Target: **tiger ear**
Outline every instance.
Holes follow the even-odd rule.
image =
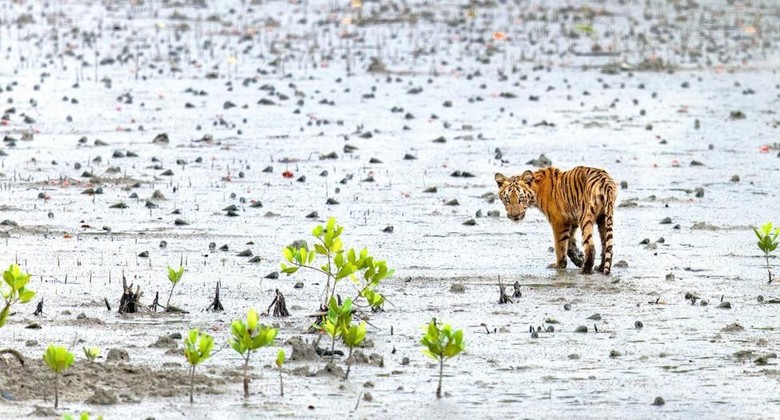
[[[526,183],[526,184],[531,185],[534,179],[533,174],[530,170],[526,170],[521,176],[521,180]]]
[[[508,178],[504,176],[504,175],[500,173],[496,173],[495,176],[495,180],[498,186],[500,187],[509,180],[508,179]]]

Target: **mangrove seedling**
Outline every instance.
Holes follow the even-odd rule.
[[[394,271],[388,268],[385,261],[376,261],[365,248],[359,252],[354,249],[345,249],[340,237],[344,228],[336,223],[335,218],[330,218],[325,226],[319,225],[313,229],[312,234],[316,240],[313,251],[305,243],[301,246],[290,245],[282,250],[285,261],[291,265],[281,263],[281,271],[287,275],[291,275],[301,268],[309,269],[326,275],[324,299],[322,306],[323,310],[327,307],[328,300],[336,295],[336,284],[347,277],[354,283],[357,291],[355,298],[364,298],[373,311],[380,310],[386,299],[374,289],[382,280],[392,275]],[[313,264],[317,255],[324,257],[325,263],[318,267]]]
[[[59,392],[59,377],[61,373],[71,367],[74,362],[74,355],[64,347],[51,344],[46,350],[43,358],[45,362],[55,373],[55,379],[54,383],[55,387],[55,396],[54,409],[58,408]]]
[[[777,240],[780,235],[780,227],[773,229],[773,226],[771,222],[767,222],[766,224],[762,225],[760,230],[754,227],[753,229],[758,239],[757,246],[764,254],[766,262],[766,267],[768,274],[768,283],[771,283],[773,279],[769,260],[770,254],[776,250],[778,246],[778,242]]]
[[[78,420],[90,420],[90,416],[88,412],[82,412],[78,418]],[[63,420],[77,420],[75,419],[77,418],[70,414],[67,414],[63,415]],[[99,416],[94,419],[96,420],[103,420],[103,416]]]
[[[283,349],[279,349],[277,353],[277,357],[275,363],[278,368],[279,372],[280,388],[280,394],[283,398],[284,394],[283,381],[282,368],[285,361],[285,353]]]
[[[98,347],[83,347],[83,351],[85,355],[85,356],[90,362],[94,362],[100,354],[100,348]]]
[[[17,303],[26,304],[35,296],[35,292],[25,288],[30,279],[29,273],[23,273],[17,264],[11,264],[9,268],[3,272],[3,278],[4,282],[0,284],[0,293],[2,300],[3,307],[0,311],[0,328],[4,325],[10,313],[11,306]]]
[[[229,341],[230,346],[239,353],[244,360],[244,376],[243,380],[244,398],[248,398],[249,394],[249,386],[248,365],[251,354],[258,349],[272,344],[279,330],[258,323],[258,315],[253,307],[248,313],[246,321],[242,320],[237,320],[233,321],[231,328],[232,337]]]
[[[343,338],[344,344],[348,347],[349,351],[348,360],[351,360],[353,349],[362,343],[366,335],[366,322],[362,321],[359,325],[350,325],[347,330],[343,334]],[[348,380],[352,363],[347,364],[347,370],[345,376],[345,380]]]
[[[352,317],[352,301],[349,297],[344,301],[342,305],[339,305],[335,297],[331,297],[328,307],[328,311],[323,317],[322,321],[319,328],[332,338],[331,361],[335,360],[335,343],[337,338],[342,337],[345,332],[349,329]]]
[[[180,266],[178,270],[175,270],[170,267],[167,267],[168,273],[168,278],[171,283],[171,289],[166,304],[166,311],[170,311],[170,301],[174,291],[175,287],[180,281],[184,272],[184,267]]]
[[[190,403],[193,403],[194,379],[195,370],[196,366],[210,357],[214,342],[213,338],[209,335],[205,333],[201,333],[198,329],[191,329],[184,340],[185,352],[185,356],[190,366]]]
[[[428,325],[426,333],[421,339],[421,343],[424,347],[423,352],[430,357],[439,362],[439,379],[436,394],[437,398],[441,398],[443,371],[444,361],[449,359],[457,355],[465,349],[465,344],[462,330],[453,331],[450,326],[445,324],[442,328],[438,327],[434,318]]]

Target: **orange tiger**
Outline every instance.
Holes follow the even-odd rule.
[[[528,207],[535,206],[546,216],[553,230],[556,261],[551,267],[562,269],[567,265],[566,255],[578,267],[582,268],[582,274],[589,274],[593,272],[595,249],[593,242],[593,226],[597,225],[602,244],[601,251],[601,264],[596,270],[607,275],[610,274],[612,262],[613,234],[613,212],[616,200],[617,190],[615,182],[603,169],[579,166],[568,171],[564,171],[551,167],[541,169],[534,172],[527,170],[522,175],[508,177],[496,172],[495,177],[499,190],[498,195],[506,209],[508,219],[521,222]],[[579,227],[582,232],[584,255],[577,247],[575,234]]]

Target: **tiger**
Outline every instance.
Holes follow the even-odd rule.
[[[565,269],[567,265],[566,257],[585,274],[592,274],[595,257],[595,248],[593,242],[593,226],[597,225],[601,243],[601,264],[596,270],[608,276],[611,271],[613,252],[613,211],[615,206],[617,193],[616,183],[605,170],[591,167],[579,166],[567,171],[551,167],[540,169],[534,172],[527,170],[518,176],[507,177],[500,173],[495,173],[495,180],[499,188],[498,196],[504,204],[509,219],[518,222],[523,220],[527,208],[535,206],[546,216],[553,230],[554,247],[556,260],[549,268]],[[584,253],[578,249],[575,234],[578,228],[581,229]]]

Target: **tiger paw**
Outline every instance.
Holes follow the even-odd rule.
[[[593,274],[593,268],[592,266],[590,267],[583,267],[581,271],[582,274],[587,275]]]
[[[547,266],[548,269],[554,269],[561,270],[566,268],[566,265],[565,260],[562,264],[556,263],[552,263]]]

